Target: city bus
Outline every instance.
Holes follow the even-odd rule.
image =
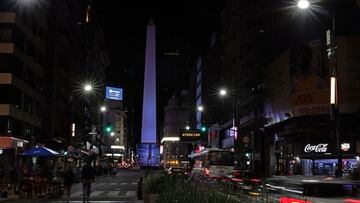
[[[192,164],[191,176],[201,178],[205,177],[206,178],[224,178],[233,173],[234,169],[234,152],[225,150],[210,148],[204,150],[196,153],[193,153],[188,156],[191,160]]]

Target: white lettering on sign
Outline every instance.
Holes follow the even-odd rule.
[[[304,151],[306,153],[312,152],[313,151],[319,153],[323,153],[327,152],[327,148],[328,144],[321,143],[317,145],[312,145],[308,144],[305,146]]]

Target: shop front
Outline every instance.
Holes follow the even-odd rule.
[[[338,162],[339,154],[335,143],[329,142],[321,142],[319,143],[298,143],[294,144],[293,152],[287,161],[287,164],[289,175],[297,174],[295,175],[320,175],[335,176],[339,169]],[[359,157],[356,151],[356,146],[355,142],[348,141],[340,143],[340,154],[342,162],[342,171],[344,176],[348,176],[358,167],[359,161]]]
[[[18,164],[18,159],[19,161],[20,154],[27,146],[29,142],[27,140],[23,140],[18,138],[5,136],[0,136],[0,164],[2,164],[5,166],[10,166],[9,163],[11,163],[11,165]]]

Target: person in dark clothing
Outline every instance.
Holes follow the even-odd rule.
[[[6,180],[5,182],[6,177],[5,175],[6,173],[5,168],[3,164],[1,164],[0,167],[0,192],[2,197],[3,195],[3,194],[6,190]]]
[[[81,177],[81,181],[83,184],[83,202],[88,201],[89,201],[90,192],[91,188],[91,183],[94,182],[94,171],[89,162],[87,162],[82,168]]]
[[[65,171],[64,172],[64,176],[63,174],[64,181],[65,193],[67,196],[67,201],[69,201],[71,190],[72,185],[74,176],[73,174],[73,170],[71,166],[72,165],[68,165]]]

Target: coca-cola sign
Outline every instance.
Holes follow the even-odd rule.
[[[307,144],[304,149],[304,152],[307,153],[314,152],[319,153],[323,153],[327,152],[328,146],[328,144],[326,143],[321,143],[317,145],[315,145]]]

